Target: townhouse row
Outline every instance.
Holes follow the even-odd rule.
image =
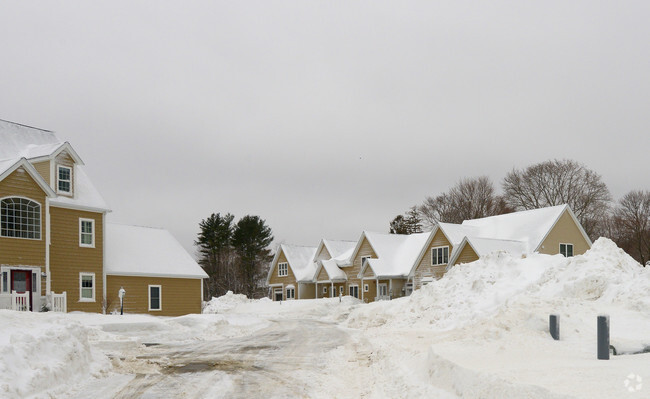
[[[461,224],[440,223],[430,232],[408,235],[388,234],[364,231],[357,241],[341,241],[322,239],[317,247],[311,247],[281,244],[277,250],[268,272],[267,283],[271,299],[275,301],[295,299],[311,299],[349,295],[366,302],[396,298],[410,295],[416,289],[442,276],[454,265],[476,261],[481,257],[496,251],[504,251],[516,257],[524,257],[533,253],[569,256],[579,255],[587,251],[592,243],[568,204],[465,221]]]

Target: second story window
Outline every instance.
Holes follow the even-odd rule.
[[[448,262],[449,252],[449,248],[448,246],[445,246],[441,247],[436,247],[432,248],[432,265],[441,265],[449,263]]]
[[[278,275],[279,277],[288,276],[288,263],[284,262],[285,263],[279,263],[278,266]]]
[[[0,206],[0,236],[5,237],[33,239],[41,240],[41,207],[38,203],[25,198],[15,197],[1,199]]]
[[[72,186],[72,168],[64,166],[58,165],[57,168],[57,192],[65,194],[71,194]]]
[[[87,219],[79,218],[79,245],[82,247],[95,247],[94,236],[94,219]]]

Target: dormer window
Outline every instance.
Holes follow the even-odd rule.
[[[64,194],[71,194],[72,186],[72,168],[66,166],[58,165],[57,168],[57,192]]]

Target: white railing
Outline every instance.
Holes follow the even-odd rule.
[[[59,312],[66,313],[67,311],[67,294],[65,290],[62,294],[57,294],[51,291],[51,311],[55,312]]]
[[[12,310],[19,311],[30,311],[30,292],[20,293],[15,292],[17,291],[12,291],[11,296],[11,302]]]

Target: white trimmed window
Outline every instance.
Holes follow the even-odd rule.
[[[149,306],[148,311],[158,311],[162,310],[161,285],[148,285],[149,302]]]
[[[295,299],[295,288],[292,287],[288,287],[286,290],[286,298],[287,300],[291,299]]]
[[[284,262],[278,264],[278,276],[281,277],[288,276],[288,263]]]
[[[449,253],[449,247],[447,246],[442,246],[440,247],[436,247],[432,248],[431,252],[432,258],[432,265],[443,265],[448,263]]]
[[[342,295],[344,294],[344,288],[345,287],[341,286],[339,288],[339,294]]]
[[[561,243],[559,244],[560,250],[560,254],[561,254],[566,257],[572,257],[574,253],[573,249],[573,244],[565,243]]]
[[[369,286],[368,284],[364,284],[364,292],[369,292]]]
[[[323,294],[327,294],[328,290],[326,285],[324,285],[323,288]]]
[[[88,247],[95,248],[95,222],[93,219],[89,219],[79,218],[79,246],[84,247]]]
[[[5,237],[33,239],[41,240],[41,208],[40,204],[27,198],[15,197],[10,197],[0,200],[0,236]]]
[[[71,194],[72,184],[72,168],[65,166],[57,165],[57,192],[67,194]]]
[[[79,273],[80,295],[79,302],[95,302],[95,273],[88,273],[83,272]]]

